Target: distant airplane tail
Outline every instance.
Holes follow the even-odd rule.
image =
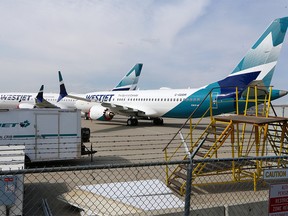
[[[60,71],[58,71],[59,82],[60,86],[60,91],[59,96],[57,100],[57,102],[58,102],[68,95],[68,94],[65,87],[63,80],[62,75]]]
[[[281,48],[283,43],[287,28],[288,24],[288,16],[283,18],[275,19],[272,23],[260,37],[232,72],[231,74],[224,79],[206,86],[206,88],[220,87],[222,95],[230,91],[228,87],[237,86],[239,89],[239,91],[243,91],[249,86],[260,86],[268,88],[270,85]]]
[[[112,91],[133,90],[135,90],[137,87],[138,82],[141,72],[143,65],[142,63],[138,63],[123,77],[117,86],[112,89]],[[58,73],[60,87],[60,91],[59,96],[57,102],[61,101],[64,97],[68,97],[73,98],[79,100],[85,100],[86,102],[86,99],[71,95],[68,95],[62,76],[61,72],[59,70]]]
[[[35,99],[35,104],[33,108],[60,108],[55,105],[49,102],[43,97],[44,89],[44,85],[41,85],[41,86]]]
[[[43,99],[44,85],[41,85],[41,86],[36,97],[36,103],[42,103],[44,98]]]
[[[112,91],[116,91],[131,90],[135,90],[137,87],[138,82],[141,72],[143,65],[142,63],[138,63],[122,78],[118,85],[112,89]]]

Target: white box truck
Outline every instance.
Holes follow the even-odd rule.
[[[81,139],[81,115],[80,110],[56,109],[48,109],[43,108],[39,109],[22,109],[0,110],[0,146],[12,146],[25,145],[25,161],[30,162],[77,159],[81,157],[81,154],[87,154]],[[96,152],[87,152],[91,154]]]

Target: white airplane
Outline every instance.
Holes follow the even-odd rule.
[[[65,98],[60,101],[58,93],[43,93],[44,86],[42,85],[38,93],[23,93],[18,92],[0,93],[0,109],[23,108],[37,108],[35,107],[44,108],[42,107],[49,108],[67,108],[67,109],[71,108],[75,108],[75,104],[76,100],[69,98]],[[138,82],[141,72],[143,64],[138,63],[134,66],[121,80],[111,91],[119,91],[119,90],[123,91],[136,90]],[[81,98],[84,94],[78,94]]]
[[[217,107],[213,107],[213,115],[216,115],[235,111],[236,85],[238,88],[238,96],[239,100],[245,99],[245,93],[248,87],[257,85],[260,86],[268,91],[277,61],[286,32],[288,23],[288,17],[284,17],[273,21],[272,23],[256,42],[232,72],[232,73],[225,78],[221,80],[196,89],[139,90],[135,91],[99,92],[94,92],[86,94],[84,100],[89,101],[96,101],[100,104],[91,107],[89,113],[90,119],[95,119],[110,120],[116,114],[128,116],[127,125],[138,125],[138,119],[152,119],[155,124],[163,124],[163,117],[172,118],[188,118],[193,111],[202,103],[201,107],[194,113],[193,117],[201,117],[210,105],[210,98],[205,98],[212,90],[213,100],[218,102]],[[279,98],[287,94],[287,91],[277,90],[273,89],[271,96],[272,100]],[[66,91],[61,91],[62,97],[71,97],[80,100],[84,98],[68,95]],[[244,103],[238,108],[242,111],[244,111]],[[64,82],[61,90],[65,90]],[[249,106],[255,105],[251,103]]]

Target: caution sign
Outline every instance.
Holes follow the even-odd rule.
[[[283,179],[287,179],[288,177],[288,169],[265,169],[263,173],[263,176],[264,180],[272,180]]]
[[[270,188],[269,195],[269,208],[268,210],[269,216],[284,216],[288,215],[288,183],[285,183],[281,184],[272,184]]]

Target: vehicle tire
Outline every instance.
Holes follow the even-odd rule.
[[[138,119],[134,118],[136,119],[132,119],[132,124],[133,126],[137,126],[138,124]]]
[[[133,125],[132,119],[128,119],[127,122],[127,126],[132,126],[132,123]]]
[[[157,118],[153,119],[153,121],[154,125],[163,125],[163,121],[164,122],[162,118]]]

